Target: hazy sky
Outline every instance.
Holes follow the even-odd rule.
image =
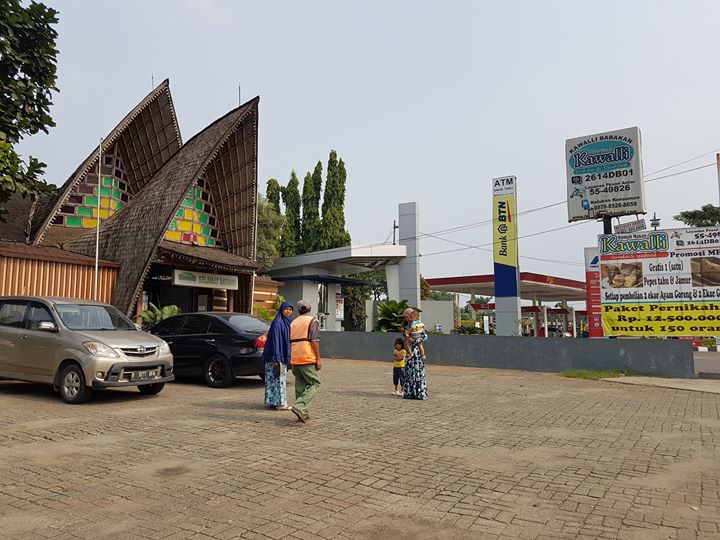
[[[269,177],[285,183],[294,167],[301,178],[334,147],[348,166],[346,219],[354,244],[382,243],[388,236],[400,202],[418,201],[423,234],[489,220],[492,177],[517,174],[520,212],[565,199],[564,139],[636,125],[642,130],[645,175],[720,147],[720,69],[718,65],[720,2],[647,0],[450,2],[161,0],[89,1],[46,1],[59,11],[59,89],[52,112],[58,127],[26,141],[20,149],[47,162],[50,181],[61,184],[113,126],[157,83],[169,77],[184,141],[237,104],[239,82],[244,100],[260,95],[259,185],[262,192]],[[593,245],[602,225],[592,222],[521,240],[520,255],[575,263],[571,264],[521,259],[521,270],[582,279],[582,247]],[[645,185],[648,213],[656,211],[664,227],[677,226],[672,215],[719,199],[716,168],[710,167]],[[421,271],[427,278],[492,272],[491,254],[475,249],[432,255],[461,246],[428,236],[421,239]],[[519,217],[519,234],[526,235],[567,225],[567,211],[563,205]],[[474,245],[492,242],[489,225],[439,235],[451,241]],[[711,154],[646,179],[715,162]]]

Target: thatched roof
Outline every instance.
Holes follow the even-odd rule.
[[[19,242],[0,242],[0,255],[13,258],[39,260],[53,262],[73,264],[88,266],[94,266],[95,262],[94,257],[69,252],[56,247],[48,246],[35,246],[29,245]],[[116,263],[99,259],[98,264],[101,267],[111,267],[115,268],[120,266]]]
[[[33,207],[37,208],[37,203],[33,204],[33,199],[29,196],[24,197],[19,193],[15,192],[2,206],[7,212],[5,215],[5,221],[0,221],[0,241],[11,242],[24,242],[29,241],[30,233],[30,220]]]
[[[188,191],[204,173],[216,205],[223,243],[232,254],[254,260],[257,187],[257,123],[259,98],[255,98],[219,119],[191,139],[167,161],[145,186],[133,196],[123,209],[103,222],[100,231],[100,256],[121,263],[112,303],[127,314],[132,311],[146,274],[167,229]],[[64,245],[66,249],[90,255],[95,253],[95,234],[89,233]]]
[[[103,153],[117,143],[120,154],[126,167],[132,193],[137,193],[173,154],[177,152],[182,144],[168,82],[167,78],[144,98],[103,140]],[[97,171],[97,163],[99,150],[99,144],[57,191],[56,196],[43,205],[39,204],[34,216],[31,234],[33,244],[60,244],[74,237],[81,236],[86,232],[81,229],[59,231],[45,238],[54,217],[84,176],[92,171]]]
[[[199,264],[222,271],[239,272],[247,273],[256,270],[260,266],[256,261],[230,253],[222,249],[202,246],[197,246],[164,240],[159,243],[158,253],[162,258],[184,262],[186,264]]]

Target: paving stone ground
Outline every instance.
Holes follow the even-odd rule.
[[[569,379],[549,374],[428,366],[429,401],[408,401],[391,395],[391,363],[327,360],[322,372],[323,386],[313,406],[311,424],[299,424],[291,413],[263,409],[263,389],[260,381],[241,380],[232,388],[216,390],[192,383],[171,384],[157,397],[145,397],[134,391],[105,391],[83,406],[66,406],[46,387],[0,380],[0,539],[32,538],[197,540],[354,538],[365,539],[468,539],[481,538],[560,539],[568,538],[669,539],[720,538],[720,394]]]

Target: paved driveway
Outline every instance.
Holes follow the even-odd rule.
[[[260,382],[248,380],[218,391],[194,384],[171,384],[156,398],[129,391],[106,391],[84,406],[65,406],[45,387],[0,381],[0,538],[281,539],[347,538],[394,539],[543,538],[720,538],[720,395],[566,379],[554,375],[448,367],[429,367],[430,401],[413,403],[391,395],[391,363],[328,360],[322,373],[324,384],[314,406],[312,424],[299,424],[291,413],[264,410]]]

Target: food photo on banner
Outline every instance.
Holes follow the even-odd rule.
[[[606,336],[712,336],[720,334],[720,227],[647,231],[621,235],[600,235],[598,244],[601,276],[601,300],[603,329]]]

